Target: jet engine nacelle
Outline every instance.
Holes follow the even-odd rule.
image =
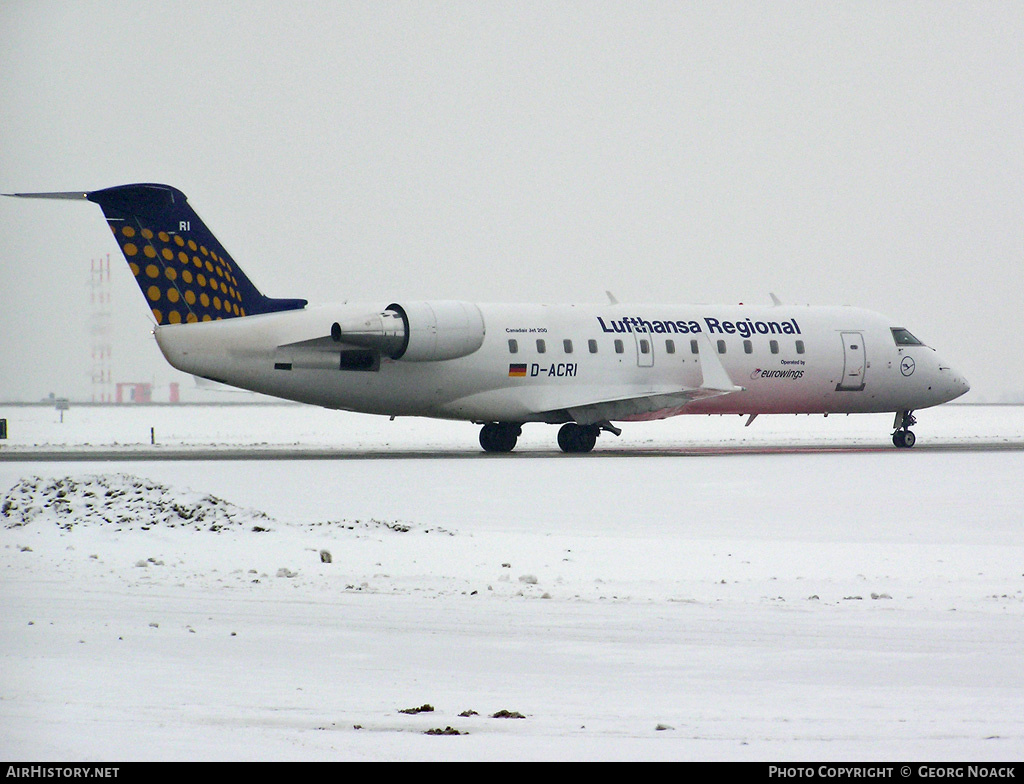
[[[333,323],[330,336],[337,342],[372,349],[394,360],[413,361],[437,361],[454,359],[466,356],[478,350],[484,342],[485,326],[481,312],[475,304],[461,301],[432,301],[401,304],[393,303],[380,313]]]

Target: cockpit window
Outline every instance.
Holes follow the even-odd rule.
[[[909,345],[918,346],[925,345],[907,330],[907,329],[900,327],[893,327],[891,329],[896,345]]]

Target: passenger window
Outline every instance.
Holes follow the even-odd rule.
[[[804,354],[805,351],[804,346],[804,342],[801,340],[797,340],[795,344],[797,354]]]
[[[666,339],[665,345],[665,349],[667,354],[675,354],[675,347],[674,340],[670,339]]]
[[[747,354],[752,354],[753,349],[752,348],[752,342],[749,340],[743,340],[744,352]]]
[[[518,353],[518,343],[516,339],[508,339],[509,354],[514,354]]]
[[[726,354],[726,342],[723,340],[717,340],[718,353],[722,354]]]
[[[615,339],[614,344],[615,352],[618,354],[622,354],[624,351],[623,341],[620,339]]]
[[[648,339],[641,339],[639,342],[640,352],[645,355],[650,353],[650,347]]]
[[[541,354],[546,353],[546,345],[545,340],[541,339],[536,340],[537,352]]]
[[[564,353],[569,354],[573,354],[573,345],[570,339],[563,340],[563,345]]]
[[[699,347],[697,339],[692,339],[690,342],[691,353],[695,355],[699,354]]]
[[[596,354],[598,351],[598,342],[594,339],[590,339],[588,342],[589,353]]]
[[[770,340],[770,350],[772,354],[779,354],[779,345],[778,341],[773,339],[774,340]]]

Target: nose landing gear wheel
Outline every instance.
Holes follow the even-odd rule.
[[[913,432],[908,430],[898,430],[893,434],[892,438],[894,445],[898,448],[912,448],[916,442],[916,438]]]
[[[892,436],[893,445],[899,448],[912,448],[916,442],[916,437],[909,429],[912,425],[916,424],[916,419],[913,415],[913,411],[905,410],[901,412],[897,412],[894,423],[895,431]]]

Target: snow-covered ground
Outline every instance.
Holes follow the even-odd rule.
[[[32,760],[283,759],[510,759],[1021,760],[1024,752],[1024,450],[894,450],[888,440],[892,417],[763,417],[746,429],[741,418],[688,417],[627,427],[622,439],[602,438],[593,456],[563,456],[554,449],[554,427],[529,426],[515,455],[480,454],[472,425],[367,417],[295,406],[71,408],[69,412],[11,407],[0,456],[28,456],[38,448],[118,445],[134,454],[204,445],[330,448],[349,460],[0,461],[0,757]],[[919,413],[918,443],[1024,444],[1024,408],[949,406]],[[880,448],[833,452],[637,456],[637,450],[719,445],[851,445]]]
[[[8,419],[8,439],[0,442],[0,455],[48,447],[122,447],[129,450],[240,445],[337,449],[340,455],[368,450],[384,453],[445,449],[479,453],[477,425],[411,418],[396,419],[326,410],[296,404],[232,405],[74,406],[62,414],[47,406],[0,406],[0,417]],[[869,415],[797,416],[762,416],[747,428],[745,416],[683,416],[657,422],[625,424],[620,438],[604,434],[598,442],[598,453],[621,450],[673,448],[682,446],[851,445],[891,448],[892,414]],[[1024,443],[1024,406],[974,406],[948,405],[917,412],[919,423],[914,429],[920,444],[962,444],[982,440],[994,443]],[[555,451],[556,427],[531,423],[525,427],[515,452]]]

